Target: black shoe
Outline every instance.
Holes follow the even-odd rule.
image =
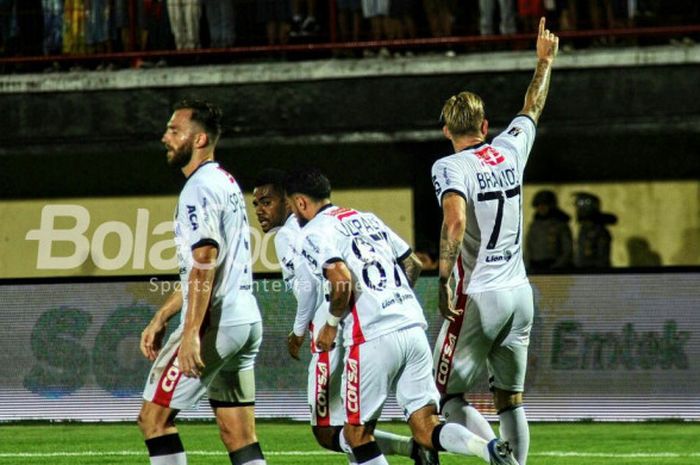
[[[412,448],[411,457],[414,461],[414,465],[440,465],[439,459],[438,452],[432,449],[429,449],[419,445],[414,441],[412,441]]]

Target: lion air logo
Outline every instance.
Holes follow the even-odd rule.
[[[492,147],[491,146],[487,146],[483,148],[475,151],[474,153],[482,162],[492,166],[495,166],[505,161],[505,157]]]

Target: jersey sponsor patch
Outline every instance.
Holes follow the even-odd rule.
[[[491,146],[487,146],[473,152],[482,162],[488,165],[492,166],[496,166],[501,163],[505,161],[505,157],[499,152]]]
[[[186,205],[187,209],[187,215],[193,231],[196,231],[199,227],[196,209],[197,208],[193,205]]]
[[[523,129],[519,127],[515,126],[513,126],[507,133],[512,136],[515,137],[516,137],[523,133]]]

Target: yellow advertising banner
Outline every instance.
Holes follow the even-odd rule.
[[[151,197],[127,197],[9,201],[0,203],[0,278],[142,275],[176,273],[177,267],[172,229],[172,221],[177,198],[173,196],[155,196]],[[410,244],[413,242],[413,199],[411,189],[359,190],[338,191],[333,193],[333,200],[336,204],[374,212]],[[275,258],[273,234],[264,235],[259,228],[252,206],[252,196],[246,193],[246,203],[251,227],[251,239],[255,272],[280,271]]]

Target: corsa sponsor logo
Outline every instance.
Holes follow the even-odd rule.
[[[321,418],[326,418],[328,415],[328,364],[321,360],[317,365],[316,376],[316,383],[317,387],[316,396],[316,406],[317,416]]]
[[[440,386],[446,386],[451,367],[451,361],[453,356],[457,338],[455,334],[448,333],[447,338],[443,346],[437,372],[437,381]]]
[[[348,359],[347,364],[347,377],[346,400],[346,407],[349,413],[357,414],[359,411],[359,365],[358,360],[352,359]]]

